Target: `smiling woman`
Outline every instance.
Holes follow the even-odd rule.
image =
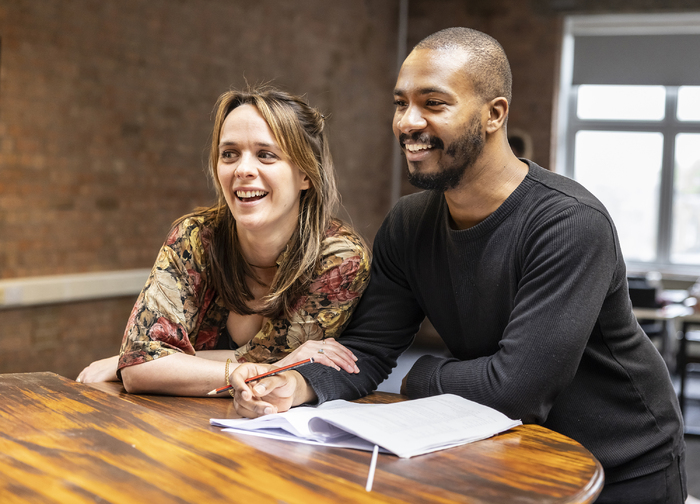
[[[346,325],[368,281],[370,254],[362,239],[346,225],[332,217],[338,199],[333,166],[324,129],[324,117],[299,98],[269,87],[225,92],[218,101],[208,168],[219,198],[213,207],[199,209],[175,221],[128,322],[119,356],[92,363],[77,378],[85,382],[122,378],[127,392],[202,395],[229,382],[230,374],[240,362],[279,362],[281,366],[313,356],[314,360],[340,371],[358,372],[354,355],[334,340]]]

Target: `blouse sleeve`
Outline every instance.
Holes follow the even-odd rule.
[[[215,344],[219,332],[208,325],[201,328],[203,316],[215,297],[212,289],[206,289],[204,270],[204,251],[200,235],[200,223],[194,219],[186,219],[173,229],[161,249],[146,284],[137,300],[127,324],[121,347],[118,369],[145,362],[178,352],[194,355],[196,349],[207,348]]]
[[[307,294],[298,300],[289,319],[281,319],[266,320],[261,331],[247,344],[238,349],[236,354],[239,362],[260,362],[271,363],[280,360],[308,340],[320,340],[331,337],[336,339],[347,325],[369,281],[370,260],[371,254],[361,239],[347,228],[341,227],[330,230],[324,240],[322,256]]]

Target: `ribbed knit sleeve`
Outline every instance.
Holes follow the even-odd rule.
[[[320,365],[308,366],[298,369],[315,391],[320,403],[330,399],[354,399],[372,392],[386,378],[396,364],[396,359],[411,343],[425,316],[415,297],[414,292],[406,277],[404,259],[406,250],[402,229],[410,221],[404,212],[405,206],[402,201],[388,216],[375,237],[370,282],[349,325],[342,334],[338,341],[353,351],[358,358],[357,364],[361,372],[357,374],[351,374]]]
[[[509,312],[495,351],[490,355],[469,359],[440,359],[424,355],[409,373],[407,390],[412,398],[444,393],[453,393],[490,406],[525,422],[544,423],[555,399],[573,378],[608,291],[616,262],[615,236],[607,217],[595,209],[572,201],[541,221],[523,225],[517,237],[496,230],[485,240],[456,234],[451,238],[459,244],[459,255],[455,257],[447,251],[445,261],[451,264],[450,272],[465,280],[455,285],[453,295],[463,303],[477,304],[491,315],[473,317],[468,332],[476,337],[493,331],[492,320],[498,316],[498,306],[491,307],[474,298],[473,291],[476,286],[480,292],[506,292],[493,285],[481,284],[480,278],[488,278],[492,282],[505,284],[503,251],[515,237],[520,243],[514,261],[506,268],[517,270],[517,290],[512,297],[499,296],[499,302],[506,304]],[[464,310],[472,311],[470,306],[463,306]]]
[[[338,339],[359,357],[360,374],[354,375],[315,365],[300,369],[321,399],[354,398],[372,391],[388,375],[400,353],[410,344],[424,316],[428,317],[454,357],[421,356],[407,375],[407,394],[415,398],[450,392],[489,406],[526,423],[537,423],[579,441],[602,462],[608,482],[644,475],[667,466],[683,449],[682,422],[677,401],[664,361],[636,322],[630,302],[624,262],[612,220],[603,205],[579,184],[531,163],[527,177],[496,211],[471,229],[453,230],[446,199],[442,193],[424,192],[402,198],[384,222],[374,242],[374,259],[370,284],[347,331]]]

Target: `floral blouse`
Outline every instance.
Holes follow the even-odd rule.
[[[145,362],[178,352],[194,355],[196,351],[230,347],[219,338],[231,339],[226,328],[229,311],[222,303],[207,276],[207,256],[202,236],[206,231],[200,217],[189,217],[173,228],[160,251],[149,277],[134,306],[126,328],[121,347],[118,369]],[[326,232],[322,245],[322,253],[308,292],[297,301],[290,318],[264,319],[263,326],[250,342],[235,350],[238,361],[271,363],[280,360],[307,340],[319,340],[330,337],[337,338],[346,326],[369,280],[370,256],[362,241],[353,231],[339,223],[333,223]]]

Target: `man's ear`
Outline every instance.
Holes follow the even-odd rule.
[[[488,103],[488,119],[486,125],[486,133],[493,133],[503,127],[508,116],[509,106],[507,99],[504,97],[496,97]]]

